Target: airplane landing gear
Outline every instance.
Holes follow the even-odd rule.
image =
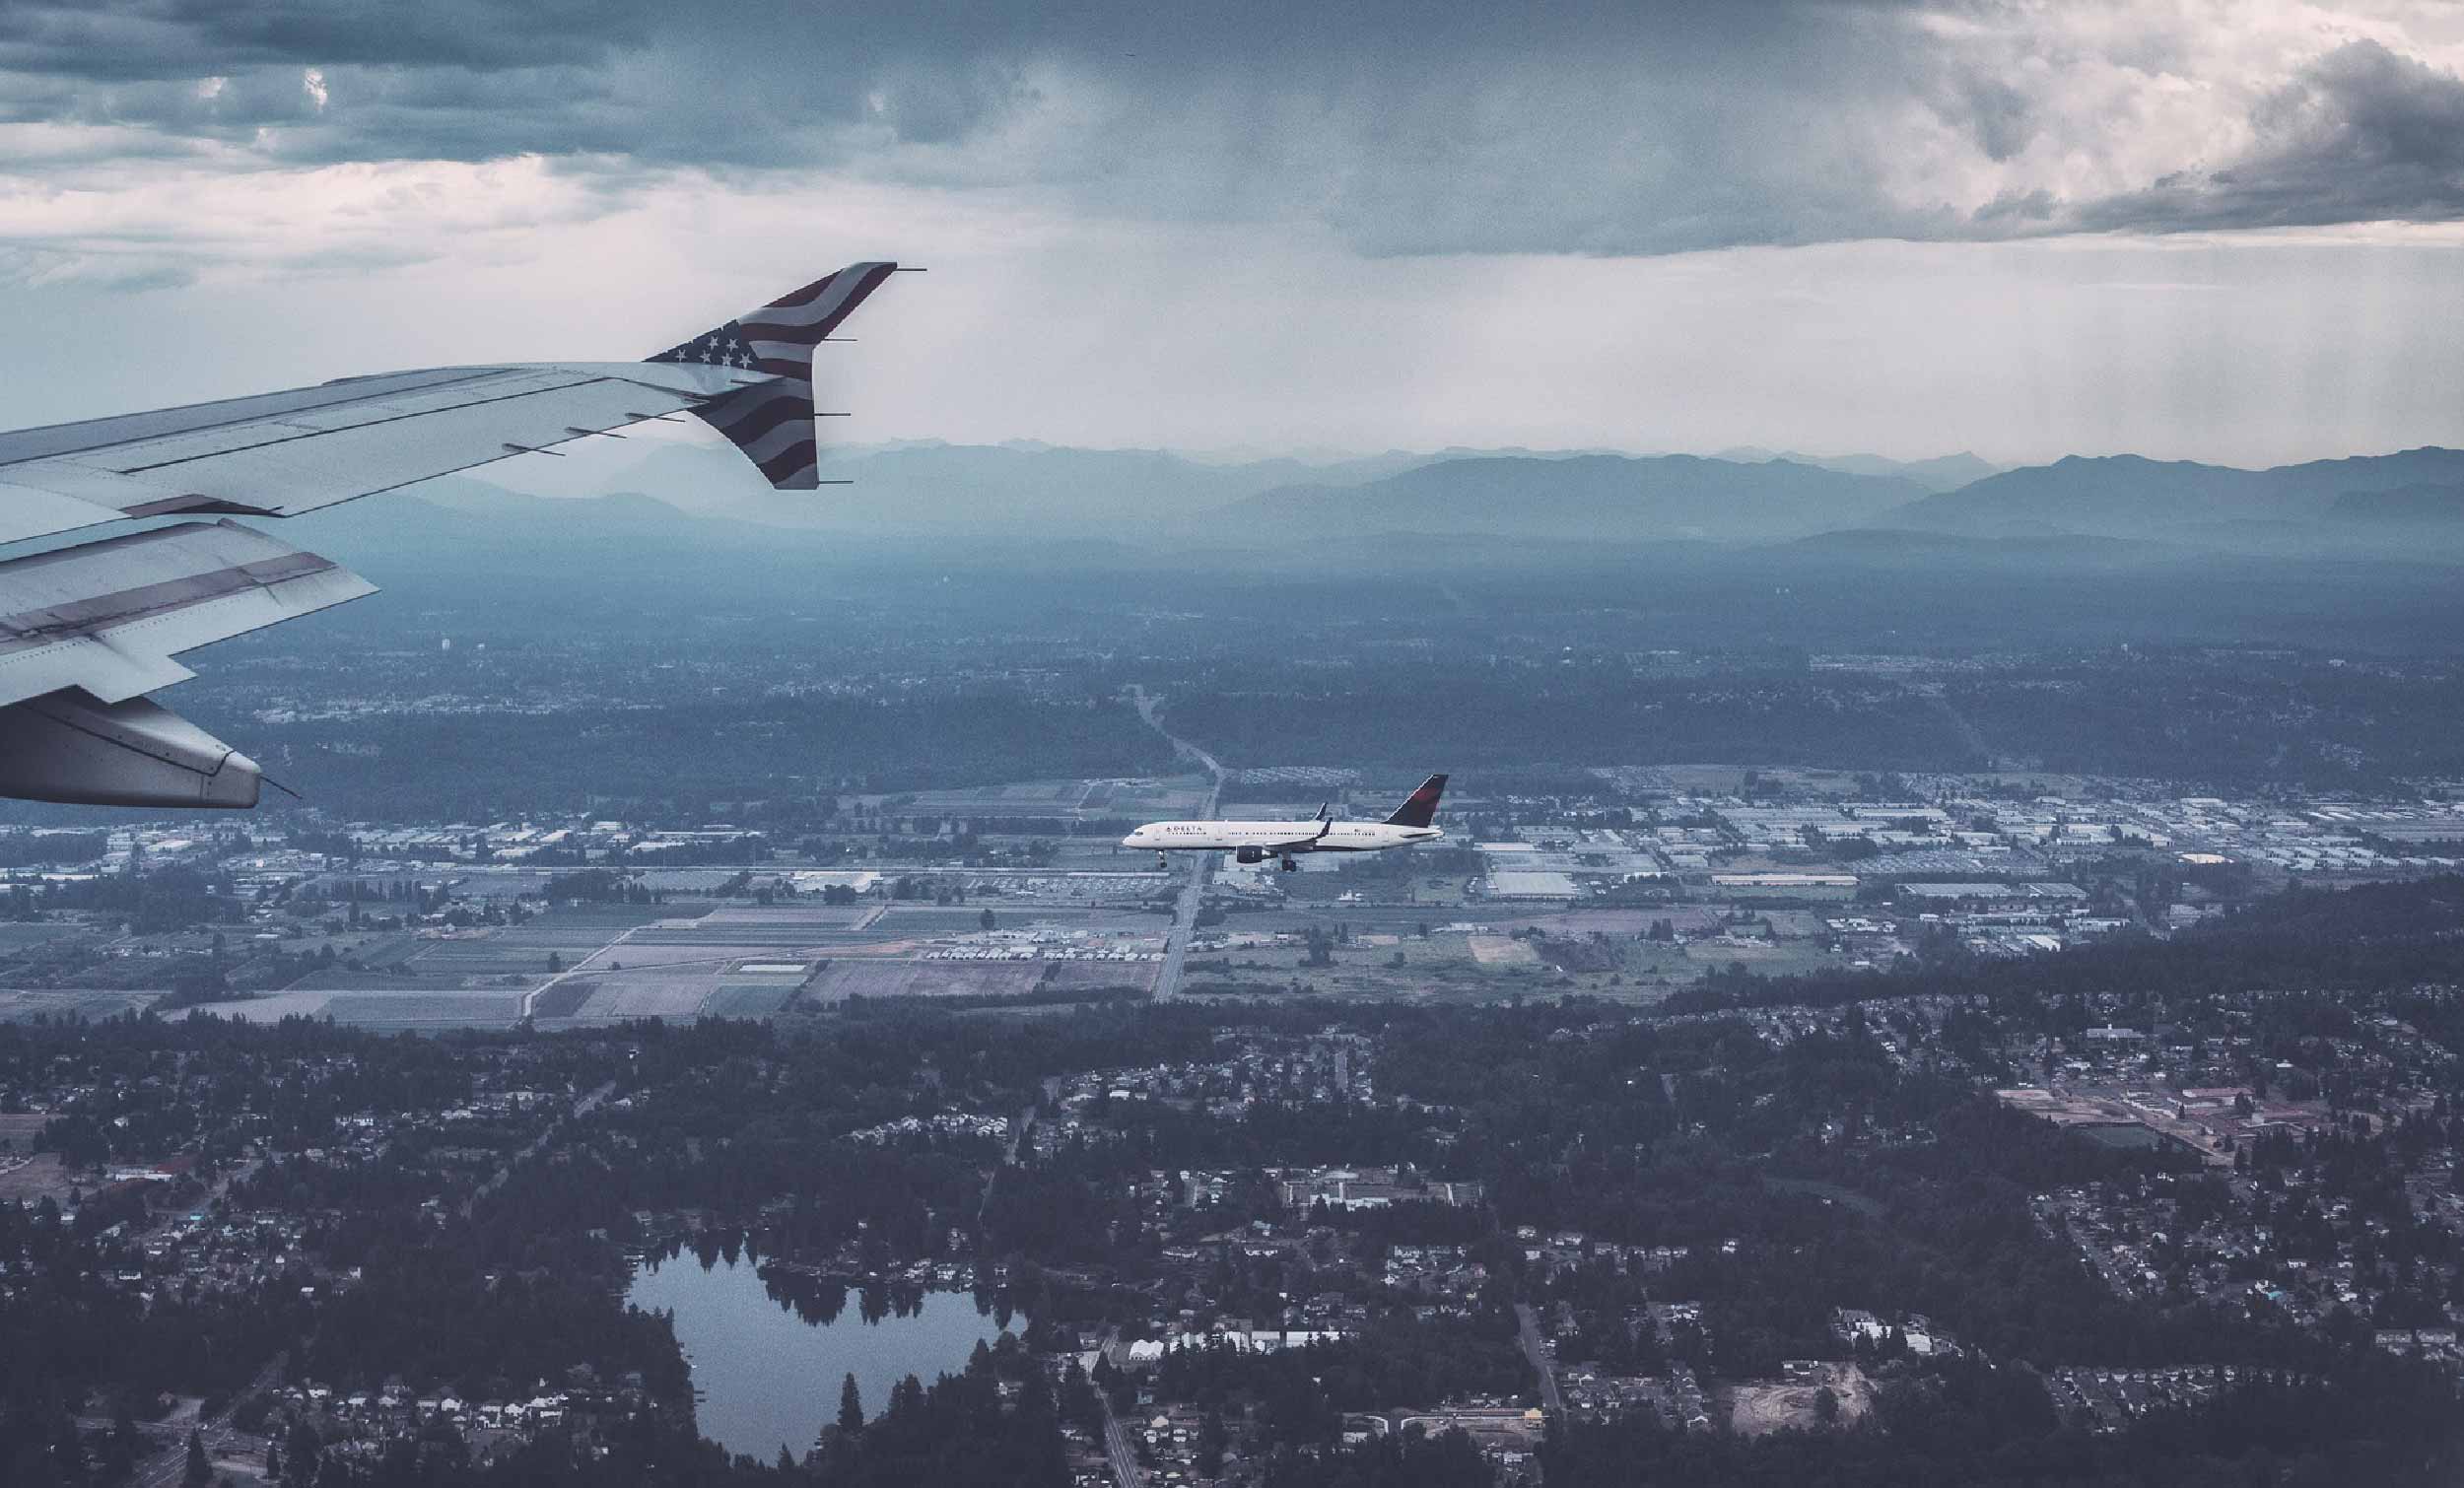
[[[1159,871],[1169,870],[1169,862],[1167,854],[1159,848],[1157,862]]]
[[[1290,854],[1284,854],[1280,860],[1280,870],[1284,872],[1292,872],[1297,871],[1297,862]]]

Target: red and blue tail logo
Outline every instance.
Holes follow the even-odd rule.
[[[1387,825],[1425,829],[1430,826],[1449,777],[1441,774],[1431,776],[1388,819]]]

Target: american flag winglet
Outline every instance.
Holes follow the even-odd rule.
[[[646,361],[722,366],[764,374],[766,379],[723,394],[689,410],[735,444],[776,489],[807,490],[819,487],[811,372],[812,351],[898,267],[892,262],[855,263]]]

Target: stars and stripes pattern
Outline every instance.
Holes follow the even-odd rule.
[[[777,489],[816,489],[818,478],[811,372],[812,351],[898,267],[891,262],[855,264],[646,360],[737,369],[764,377],[708,401],[691,411],[733,442]]]
[[[750,369],[754,366],[754,356],[742,333],[740,321],[732,320],[689,341],[646,360],[652,362],[699,364]]]

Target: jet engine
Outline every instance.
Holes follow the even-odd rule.
[[[247,808],[257,804],[261,773],[256,763],[183,718],[140,696],[108,705],[74,686],[0,709],[0,794],[35,800],[100,805]]]
[[[1264,861],[1266,854],[1263,848],[1253,845],[1239,847],[1236,851],[1236,860],[1243,864],[1254,864]]]

